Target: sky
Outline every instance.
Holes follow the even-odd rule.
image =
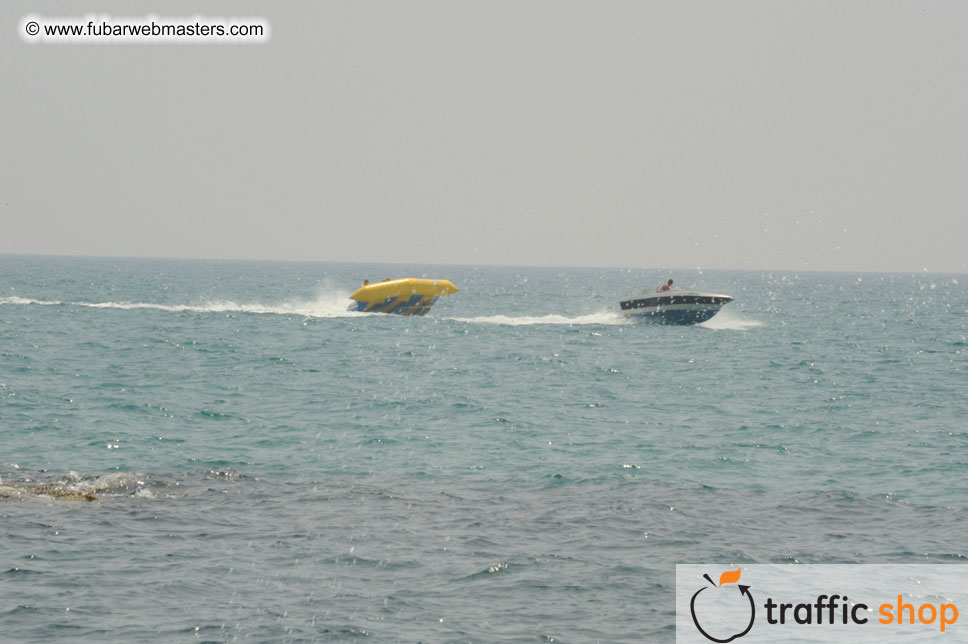
[[[440,0],[281,2],[12,2],[0,7],[0,253],[374,262],[668,268],[968,272],[968,3],[961,1],[708,1]],[[259,16],[272,26],[268,43],[240,45],[37,44],[20,38],[21,21],[26,16]]]

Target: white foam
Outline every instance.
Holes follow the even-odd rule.
[[[476,324],[485,324],[514,326],[537,325],[618,325],[627,324],[628,320],[619,313],[608,311],[603,311],[580,316],[567,316],[552,314],[541,316],[517,316],[497,315],[466,318],[458,317],[444,318],[453,321]]]
[[[138,474],[117,472],[94,476],[82,476],[71,470],[59,485],[65,490],[78,493],[93,494],[118,490],[143,484]]]
[[[699,325],[700,327],[716,330],[746,330],[765,326],[763,322],[744,318],[731,308],[725,307],[711,319]]]
[[[59,305],[63,302],[55,301],[44,301],[18,297],[19,296],[11,296],[7,297],[0,297],[0,305],[6,304],[21,305],[29,305],[33,304],[40,305]]]

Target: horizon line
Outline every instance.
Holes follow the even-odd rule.
[[[399,266],[431,266],[519,268],[583,269],[678,271],[768,272],[779,271],[794,273],[837,273],[884,274],[968,275],[968,269],[956,270],[930,270],[923,266],[921,270],[883,269],[849,269],[773,267],[767,268],[752,268],[685,266],[672,267],[664,266],[651,267],[643,266],[593,265],[523,264],[428,262],[342,260],[305,259],[197,257],[193,256],[71,254],[25,252],[0,252],[0,257],[39,257],[73,259],[135,260],[174,261],[232,262],[314,264],[394,265]]]

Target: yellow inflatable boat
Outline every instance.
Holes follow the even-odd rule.
[[[448,280],[405,278],[369,284],[365,284],[350,296],[355,302],[347,310],[356,311],[391,313],[405,315],[425,315],[438,297],[449,295],[458,292],[458,288]]]

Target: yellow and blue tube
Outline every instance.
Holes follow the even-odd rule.
[[[458,288],[448,280],[440,280],[405,278],[371,284],[361,287],[349,297],[356,302],[347,310],[356,311],[391,313],[403,315],[425,315],[438,298],[458,292]]]

